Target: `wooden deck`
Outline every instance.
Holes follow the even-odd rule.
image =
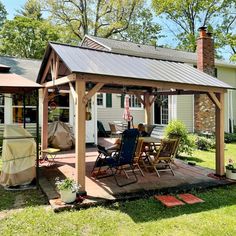
[[[169,172],[160,172],[161,178],[157,177],[156,172],[146,172],[144,177],[137,171],[138,181],[137,183],[122,187],[118,187],[115,182],[114,177],[112,177],[97,179],[91,176],[91,171],[97,156],[97,152],[95,147],[87,148],[86,157],[86,189],[87,195],[83,201],[79,203],[64,205],[60,200],[55,187],[55,178],[58,177],[62,179],[66,177],[75,178],[75,160],[74,153],[70,152],[59,154],[55,160],[55,165],[49,166],[42,166],[40,169],[40,176],[41,174],[40,183],[41,187],[48,197],[51,204],[55,211],[65,208],[78,207],[96,204],[104,203],[108,201],[116,201],[129,198],[136,198],[142,196],[143,194],[148,195],[161,192],[163,193],[180,192],[187,192],[193,189],[197,189],[208,188],[227,184],[236,183],[227,179],[218,179],[213,176],[213,170],[196,166],[191,166],[177,159],[176,161],[178,168],[174,166],[175,177]],[[124,175],[121,174],[120,181],[127,181]],[[109,140],[104,140],[105,142],[109,142]]]

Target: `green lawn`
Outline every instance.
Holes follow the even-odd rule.
[[[215,169],[215,149],[208,151],[195,150],[193,153],[192,157],[188,156],[183,156],[177,157],[180,159],[186,161],[192,161],[196,162],[197,165],[208,168]],[[225,163],[227,164],[229,158],[232,158],[236,163],[236,143],[229,143],[231,144],[226,144],[225,149]]]
[[[84,235],[180,235],[217,235],[236,235],[236,186],[222,188],[195,194],[205,200],[205,203],[191,205],[187,205],[170,209],[164,207],[152,198],[144,199],[122,203],[116,203],[109,207],[96,207],[85,210],[58,213],[54,213],[50,208],[46,208],[42,206],[36,206],[26,207],[22,210],[8,216],[0,221],[0,231],[2,236],[9,235]]]
[[[11,235],[41,235],[105,235],[189,235],[218,236],[231,235],[236,235],[236,185],[202,192],[192,192],[196,195],[203,199],[204,203],[192,205],[187,205],[170,209],[164,207],[152,198],[146,198],[134,201],[118,203],[105,207],[95,207],[84,210],[76,211],[70,211],[59,213],[54,213],[51,208],[47,206],[47,201],[43,194],[37,190],[18,192],[7,192],[0,186],[0,236]],[[198,165],[214,168],[214,152],[195,151],[193,158],[187,157],[181,159],[196,161]],[[227,144],[226,158],[235,157],[236,151],[236,144]],[[11,209],[16,209],[18,208],[22,209],[6,213]]]

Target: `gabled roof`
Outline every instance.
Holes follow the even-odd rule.
[[[39,73],[37,80],[40,84],[40,80],[44,71],[51,51],[54,50],[61,60],[72,73],[77,73],[101,75],[129,78],[165,82],[170,82],[182,84],[197,85],[220,88],[232,88],[231,86],[188,65],[183,63],[177,62],[166,61],[141,57],[126,55],[80,47],[54,43],[50,43],[46,51]]]
[[[173,61],[195,64],[197,63],[197,54],[195,53],[178,50],[174,49],[159,47],[154,47],[156,46],[138,44],[130,42],[112,39],[90,36],[86,35],[82,41],[81,44],[82,46],[85,39],[86,38],[88,38],[101,45],[109,50],[113,52],[132,55],[151,58]],[[236,68],[236,64],[230,63],[223,60],[220,60],[216,59],[215,62],[216,65],[219,66],[229,67]]]

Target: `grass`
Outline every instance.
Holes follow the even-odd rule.
[[[196,162],[197,165],[208,168],[215,169],[215,151],[214,149],[209,151],[196,150],[194,151],[192,156],[183,156],[177,157],[180,159],[186,161],[192,161]],[[226,144],[225,149],[225,163],[227,164],[229,158],[232,158],[236,163],[236,156],[235,158],[236,152],[236,143],[229,143],[231,144]]]
[[[144,199],[122,203],[116,203],[109,207],[96,207],[85,210],[57,213],[53,213],[51,209],[48,209],[41,206],[34,206],[28,207],[11,215],[0,221],[0,231],[2,236],[9,235],[88,235],[183,235],[236,235],[235,218],[236,220],[236,186],[232,186],[195,194],[206,201],[203,203],[192,205],[187,205],[170,209],[166,208],[152,198]]]
[[[105,235],[189,235],[217,236],[232,235],[236,235],[236,185],[202,192],[192,192],[196,195],[204,200],[204,203],[192,205],[186,205],[169,209],[163,206],[152,198],[146,198],[134,201],[116,203],[108,207],[94,207],[86,210],[74,211],[69,211],[55,214],[51,208],[45,207],[47,203],[46,199],[40,191],[36,190],[31,190],[20,192],[7,192],[0,186],[0,227],[1,236],[16,235],[43,235]],[[205,167],[214,168],[215,158],[214,151],[207,152],[197,150],[192,157],[181,157],[181,159],[195,161],[197,164]],[[236,144],[226,144],[226,160],[236,154]],[[20,210],[11,212],[3,217],[1,215],[11,209],[17,208],[23,208]],[[18,203],[21,198],[21,204]]]

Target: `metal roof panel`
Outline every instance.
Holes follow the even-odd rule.
[[[198,85],[215,87],[226,88],[232,88],[231,86],[213,77],[194,68],[189,65],[178,62],[169,61],[165,61],[154,59],[133,56],[113,53],[80,47],[51,43],[51,46],[72,72],[93,74],[115,76],[151,80],[165,82],[169,82]]]

